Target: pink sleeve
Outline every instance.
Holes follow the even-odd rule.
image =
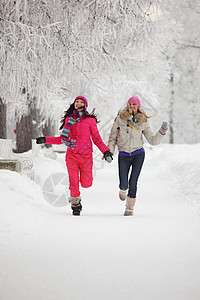
[[[55,137],[49,136],[45,136],[46,140],[46,144],[54,144],[58,145],[62,144],[61,137],[62,136]],[[68,122],[69,118],[68,116],[65,120],[65,124]]]
[[[46,138],[46,144],[58,144],[56,145],[62,144],[61,140],[61,136],[55,137],[49,136],[44,137]]]
[[[91,125],[90,127],[91,131],[92,139],[94,143],[99,149],[103,154],[106,151],[110,151],[110,150],[105,144],[102,139],[100,135],[96,124],[96,120],[91,118],[92,119],[91,121]]]

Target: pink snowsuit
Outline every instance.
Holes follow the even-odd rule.
[[[91,117],[87,117],[80,122],[74,124],[71,128],[69,135],[70,139],[76,140],[76,146],[74,146],[74,149],[67,149],[66,158],[66,163],[68,171],[69,179],[69,188],[71,192],[71,197],[77,197],[80,195],[79,186],[79,181],[82,187],[87,188],[92,185],[93,177],[92,171],[93,163],[93,156],[92,158],[93,147],[91,137],[94,143],[99,149],[103,153],[110,150],[104,143],[101,138],[96,124],[96,120]],[[61,136],[57,137],[50,137],[46,136],[46,144],[62,144],[61,140]],[[68,116],[65,121],[65,125],[68,122],[69,118]],[[80,173],[80,178],[78,177]]]

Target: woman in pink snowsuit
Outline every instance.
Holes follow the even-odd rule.
[[[61,136],[57,137],[49,137],[49,136],[37,138],[35,143],[58,144],[65,144],[67,147],[66,162],[69,178],[69,187],[71,194],[69,200],[74,215],[80,215],[82,208],[79,187],[79,181],[82,187],[87,188],[92,185],[93,177],[92,171],[93,163],[93,159],[92,155],[93,149],[91,138],[95,144],[104,155],[104,157],[109,163],[112,159],[112,155],[109,148],[104,143],[101,138],[96,124],[98,120],[94,114],[90,114],[86,111],[88,104],[87,99],[83,96],[77,96],[66,112],[62,120],[61,119],[62,124],[60,128],[62,132]]]

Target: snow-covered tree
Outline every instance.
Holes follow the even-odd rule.
[[[171,52],[169,48],[167,52],[168,57],[172,63],[171,76],[171,80],[168,87],[160,92],[161,96],[166,101],[165,109],[167,109],[169,114],[169,121],[171,118],[171,122],[173,137],[171,135],[171,142],[180,143],[195,143],[200,142],[199,129],[198,131],[200,120],[200,102],[199,98],[200,90],[200,38],[199,34],[200,28],[200,5],[199,1],[193,1],[186,0],[182,1],[168,1],[164,11],[168,18],[174,23],[182,24],[182,32],[180,37],[176,42],[176,46],[175,51]]]
[[[19,118],[28,113],[32,100],[36,99],[35,105],[40,108],[46,118],[55,117],[55,106],[59,116],[63,109],[63,103],[65,107],[73,96],[81,92],[93,98],[94,106],[100,98],[103,106],[110,101],[119,101],[116,95],[122,94],[114,82],[123,76],[122,87],[126,85],[127,91],[127,79],[129,93],[133,94],[137,82],[147,88],[149,83],[160,84],[164,82],[169,75],[169,64],[161,54],[165,46],[169,43],[174,32],[170,23],[155,20],[156,10],[160,8],[161,1],[157,0],[130,1],[120,0],[96,0],[92,1],[84,0],[80,1],[48,0],[29,1],[19,0],[14,1],[8,0],[2,0],[0,16],[2,37],[1,42],[1,82],[2,98],[7,103],[11,103],[9,113]],[[28,93],[21,94],[24,87]]]

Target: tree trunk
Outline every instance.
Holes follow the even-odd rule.
[[[27,151],[31,149],[32,147],[32,118],[30,113],[28,116],[23,116],[20,121],[21,122],[17,122],[16,127],[16,152],[18,153],[22,153]]]
[[[44,136],[53,136],[55,133],[55,123],[50,121],[49,119],[47,123],[45,123],[45,125],[42,130]]]
[[[173,78],[173,74],[171,74],[170,84],[171,90],[170,109],[169,107],[169,142],[170,144],[174,144],[174,132],[173,128],[174,122],[173,118],[174,118],[173,114],[174,110],[174,89]]]
[[[0,138],[2,139],[6,139],[6,116],[7,112],[6,110],[6,106],[3,102],[1,98],[0,99]]]
[[[54,136],[55,128],[55,123],[52,123],[49,119],[48,121],[45,125],[42,130],[43,134],[43,136]],[[53,145],[46,144],[47,149],[48,148],[52,146]]]

